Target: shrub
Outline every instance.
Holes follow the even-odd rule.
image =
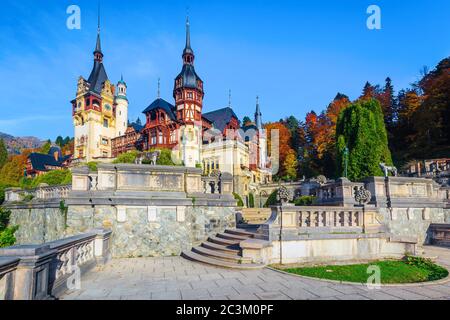
[[[97,168],[98,163],[96,162],[88,162],[87,165],[88,166],[90,171],[94,172],[98,171],[98,166]]]
[[[448,271],[444,268],[440,266],[433,263],[432,260],[421,257],[417,257],[408,255],[405,258],[405,262],[409,265],[417,267],[421,269],[424,269],[429,271],[431,273],[429,273],[427,281],[433,281],[438,280],[444,278],[448,276]]]
[[[14,245],[16,241],[16,239],[14,235],[17,230],[18,230],[18,226],[9,226],[9,222],[11,213],[11,211],[0,207],[0,248]]]
[[[32,181],[31,186],[34,188],[38,187],[39,185],[43,183],[47,184],[51,186],[59,185],[63,185],[70,184],[72,181],[72,175],[70,170],[66,169],[64,170],[57,170],[51,171],[37,177]]]
[[[234,199],[237,200],[237,206],[240,207],[244,207],[244,203],[240,195],[236,193],[233,193]]]
[[[137,151],[129,151],[129,152],[121,154],[112,162],[115,164],[126,164],[135,163],[136,157],[137,157],[139,152]]]
[[[249,208],[254,208],[255,206],[254,199],[254,195],[251,193],[249,193]]]
[[[176,166],[176,165],[172,160],[172,150],[170,149],[163,148],[159,149],[151,149],[150,152],[157,151],[157,150],[160,151],[160,156],[159,156],[157,161],[157,165],[172,166]]]
[[[272,192],[268,198],[264,206],[266,208],[273,206],[278,204],[277,198],[277,194],[278,190],[276,190]]]
[[[18,230],[18,226],[13,226],[15,227],[8,227],[4,230],[0,232],[0,248],[4,247],[8,247],[14,245],[16,241],[16,239],[14,235],[17,230]]]
[[[294,204],[297,206],[307,206],[315,204],[316,200],[316,197],[312,196],[302,196],[294,200]]]

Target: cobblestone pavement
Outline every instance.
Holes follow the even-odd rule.
[[[116,259],[99,271],[93,271],[83,276],[81,290],[66,293],[61,299],[66,300],[117,300],[121,299],[144,300],[210,300],[214,299],[225,300],[274,300],[278,299],[289,300],[321,299],[340,300],[413,300],[443,299],[450,300],[450,282],[442,284],[386,287],[370,290],[365,286],[340,284],[291,276],[268,269],[245,271],[218,268],[186,260],[180,257]],[[433,247],[426,247],[426,256],[439,256],[437,262],[450,268],[450,249]]]

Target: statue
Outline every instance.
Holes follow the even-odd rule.
[[[157,161],[160,156],[161,152],[158,150],[150,152],[145,152],[138,155],[135,160],[135,164],[142,165],[144,161],[150,164],[151,165],[157,165]]]
[[[363,186],[359,187],[355,187],[354,190],[354,198],[360,205],[367,204],[371,199],[371,192],[368,190]]]
[[[389,173],[392,173],[396,178],[398,175],[398,171],[396,167],[392,166],[388,166],[384,163],[380,163],[380,168],[381,168],[383,172],[385,177],[388,177],[389,175]]]

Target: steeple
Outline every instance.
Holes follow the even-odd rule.
[[[259,96],[257,96],[256,99],[256,105],[255,118],[255,122],[256,126],[258,129],[262,129],[262,114],[260,110],[259,101]]]
[[[190,64],[192,65],[194,61],[194,53],[191,47],[190,38],[190,26],[189,17],[187,17],[186,20],[186,42],[185,47],[183,51],[183,56],[182,54],[184,64]]]
[[[96,45],[94,53],[94,60],[101,63],[103,60],[103,54],[101,48],[100,29],[100,5],[99,3],[98,12],[98,21],[97,36]]]

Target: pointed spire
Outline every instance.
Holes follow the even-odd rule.
[[[229,96],[228,107],[232,108],[231,107],[231,97],[232,99],[231,93],[231,89],[229,89]]]
[[[187,15],[186,22],[186,42],[185,47],[183,51],[183,60],[185,64],[193,64],[194,58],[194,53],[191,47],[190,34],[190,25],[189,18]]]
[[[257,96],[256,99],[256,105],[255,118],[255,122],[256,126],[258,129],[262,129],[262,114],[260,110],[259,101],[259,96]]]
[[[103,56],[102,50],[101,49],[100,28],[100,0],[98,3],[98,19],[97,36],[96,47],[94,52],[95,60],[96,61],[102,62]]]

